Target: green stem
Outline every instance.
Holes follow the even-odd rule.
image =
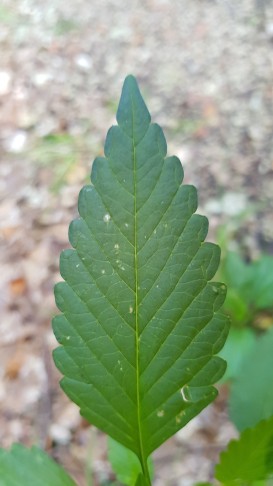
[[[147,461],[145,460],[144,460],[141,465],[142,465],[142,469],[144,478],[145,480],[145,486],[151,486],[151,482],[149,470]]]

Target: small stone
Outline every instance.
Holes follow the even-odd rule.
[[[92,67],[92,59],[87,55],[83,53],[80,54],[75,57],[75,62],[78,67],[83,71],[89,71]]]
[[[4,146],[7,151],[8,152],[15,153],[19,153],[23,151],[26,145],[27,139],[27,135],[25,131],[19,130],[13,134],[4,142]]]
[[[52,74],[47,72],[39,72],[34,74],[33,80],[35,85],[41,87],[47,84],[52,78]]]
[[[69,429],[61,425],[55,423],[51,425],[49,430],[49,434],[53,441],[54,441],[59,444],[65,445],[69,443],[71,439],[71,433]]]
[[[247,204],[247,198],[245,194],[232,192],[228,192],[220,199],[210,199],[205,205],[205,212],[212,214],[225,214],[230,216],[234,216],[242,214],[246,210]]]
[[[41,396],[42,392],[42,390],[38,388],[38,387],[34,385],[27,388],[26,389],[23,396],[22,401],[22,405],[24,410],[27,411],[31,405],[33,405],[37,403]]]
[[[247,199],[245,194],[243,193],[227,192],[224,196],[222,200],[222,207],[223,213],[228,215],[231,216],[235,216],[241,214],[246,210],[247,206]]]
[[[81,421],[81,415],[80,415],[78,407],[73,403],[69,403],[62,411],[62,413],[59,420],[59,425],[64,428],[70,430],[75,430],[79,425]]]
[[[0,71],[0,96],[3,96],[9,93],[11,86],[11,74],[7,71]]]
[[[273,40],[273,22],[269,23],[266,27],[266,33],[269,39],[272,40]]]

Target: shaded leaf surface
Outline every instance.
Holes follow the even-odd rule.
[[[229,414],[231,419],[239,430],[243,430],[247,428],[256,425],[260,420],[269,418],[273,413],[273,327],[257,340],[251,351],[244,358],[238,371],[235,379],[231,386],[229,401]]]
[[[216,390],[212,385],[221,377],[225,369],[225,362],[215,355],[223,346],[229,328],[227,318],[218,311],[225,298],[225,285],[209,281],[214,275],[219,263],[220,250],[216,245],[204,242],[208,227],[207,218],[195,214],[197,206],[196,189],[192,186],[182,185],[183,171],[179,158],[166,156],[166,142],[160,126],[150,123],[150,116],[134,78],[130,75],[125,81],[117,114],[118,125],[109,130],[105,145],[105,157],[94,160],[91,177],[92,185],[82,188],[79,199],[80,218],[72,222],[69,233],[72,249],[64,251],[61,256],[60,269],[65,282],[57,284],[55,291],[57,305],[62,313],[53,320],[54,331],[61,346],[54,353],[56,365],[64,375],[62,386],[71,399],[80,405],[82,416],[137,454],[143,467],[149,454],[183,426],[215,398]]]
[[[225,344],[223,348],[219,354],[227,363],[227,369],[222,379],[224,381],[233,380],[238,375],[240,375],[240,370],[242,363],[247,355],[254,347],[256,343],[256,337],[255,333],[252,329],[246,328],[239,329],[231,327],[228,337]]]
[[[35,446],[29,449],[20,444],[14,444],[10,451],[0,449],[0,486],[28,486],[32,485],[39,486],[76,486],[76,484],[68,474],[54,461],[44,452]]]
[[[273,308],[273,295],[272,291],[273,285],[273,260],[272,256],[263,256],[258,260],[247,264],[237,253],[227,252],[221,268],[221,274],[228,286],[228,291],[225,303],[225,308],[232,317],[232,322],[240,324],[246,323],[253,321],[254,315],[259,310],[268,309]]]
[[[250,481],[265,480],[273,471],[273,416],[268,420],[264,420],[260,422],[252,429],[248,429],[243,432],[238,440],[231,441],[226,451],[222,452],[220,456],[220,462],[216,467],[215,475],[217,479],[227,485],[233,486],[238,485],[242,485]]]

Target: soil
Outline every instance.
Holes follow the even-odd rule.
[[[115,114],[123,80],[128,73],[136,75],[154,121],[163,127],[168,143],[168,152],[181,158],[185,172],[185,181],[198,187],[200,205],[199,212],[208,215],[210,222],[210,239],[217,240],[223,233],[228,246],[240,248],[249,257],[254,258],[262,251],[273,253],[273,143],[273,2],[269,0],[191,0],[133,0],[128,4],[119,0],[75,0],[68,2],[57,0],[2,0],[0,7],[0,249],[1,272],[0,291],[0,445],[7,448],[16,440],[28,445],[35,443],[44,448],[69,470],[80,486],[85,484],[86,463],[91,464],[95,486],[114,478],[107,460],[105,437],[87,424],[79,415],[78,408],[65,397],[58,384],[60,377],[53,364],[51,354],[56,345],[51,328],[51,318],[56,311],[52,288],[60,279],[58,267],[59,252],[68,245],[67,231],[69,223],[77,214],[77,199],[80,188],[87,180],[93,159],[102,153],[106,132],[115,121]],[[219,399],[155,453],[155,486],[191,486],[198,481],[212,480],[214,465],[220,452],[237,433],[227,417],[225,399],[227,391],[222,388]]]

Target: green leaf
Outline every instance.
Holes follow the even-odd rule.
[[[270,256],[262,256],[259,260],[246,264],[238,254],[229,251],[226,255],[222,265],[220,274],[226,282],[228,286],[228,291],[225,303],[225,308],[232,317],[232,323],[245,324],[252,320],[253,322],[253,314],[259,310],[268,309],[273,308],[273,258]]]
[[[273,258],[270,256],[264,256],[259,260],[252,264],[253,279],[252,280],[251,297],[254,302],[257,309],[273,308]]]
[[[225,309],[228,314],[231,318],[233,325],[239,327],[247,325],[253,318],[253,311],[250,310],[249,306],[249,302],[242,297],[236,288],[232,288],[228,287],[227,297],[225,303]]]
[[[273,413],[273,327],[258,339],[250,352],[245,357],[241,364],[240,369],[231,387],[229,402],[229,413],[231,419],[240,431],[257,424],[260,420],[269,418]]]
[[[137,456],[130,450],[113,439],[109,437],[108,440],[108,458],[116,475],[118,480],[122,483],[129,486],[135,486],[138,477],[142,472],[141,465]]]
[[[252,317],[252,313],[249,308],[250,300],[249,289],[249,285],[252,281],[252,270],[250,266],[246,264],[238,254],[233,252],[227,252],[220,268],[220,274],[221,276],[227,284],[228,288],[227,295],[224,306],[227,313],[231,316],[233,325],[242,325],[247,324]]]
[[[219,354],[227,363],[227,368],[225,373],[221,381],[226,381],[235,379],[237,375],[240,375],[240,371],[242,363],[247,355],[253,348],[256,342],[256,338],[255,333],[252,329],[246,328],[239,329],[237,328],[231,328],[226,342],[223,348]]]
[[[158,125],[150,123],[150,116],[135,79],[130,75],[125,81],[117,114],[118,125],[109,130],[105,145],[105,157],[94,160],[91,177],[92,185],[82,188],[79,199],[80,218],[72,222],[69,233],[72,249],[66,250],[61,255],[60,270],[65,282],[57,284],[55,291],[57,305],[63,314],[56,317],[53,323],[54,331],[61,346],[54,353],[55,363],[63,374],[62,386],[69,397],[79,405],[85,418],[136,454],[142,465],[144,477],[148,477],[147,458],[152,452],[196,415],[216,397],[217,392],[212,385],[224,374],[225,362],[216,355],[224,344],[229,328],[229,320],[218,311],[224,300],[226,291],[224,284],[208,282],[214,275],[219,263],[220,251],[217,245],[204,242],[208,228],[207,218],[194,214],[198,205],[194,186],[182,185],[183,170],[178,157],[165,157],[167,149],[163,132]]]
[[[20,444],[14,444],[10,451],[4,449],[0,449],[0,486],[28,486],[32,485],[39,486],[76,486],[76,484],[70,476],[54,461],[44,452],[40,449],[34,446],[29,449]]]
[[[113,470],[116,474],[118,480],[122,483],[129,486],[135,486],[138,477],[142,472],[141,465],[137,456],[130,450],[113,439],[109,437],[108,440],[108,458],[112,466]],[[148,463],[150,472],[150,476],[152,476],[153,466],[152,462],[149,458]]]
[[[264,420],[258,423],[254,428],[245,430],[238,440],[232,440],[229,444],[227,450],[221,453],[220,457],[220,461],[215,470],[215,475],[218,480],[229,486],[235,486],[243,485],[249,481],[265,480],[273,471],[273,416],[268,420]]]
[[[226,254],[224,259],[221,265],[221,272],[224,276],[226,281],[228,282],[231,288],[242,289],[247,282],[252,278],[250,265],[247,264],[237,253],[228,251]]]

